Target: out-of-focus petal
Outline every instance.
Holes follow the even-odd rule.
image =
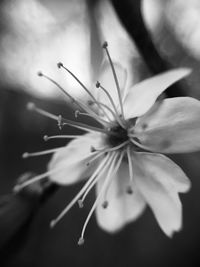
[[[145,80],[135,85],[131,88],[130,88],[129,92],[126,97],[124,103],[124,108],[125,118],[127,119],[136,117],[141,116],[147,112],[153,105],[160,94],[164,91],[171,85],[186,76],[190,73],[190,69],[186,68],[182,68],[180,69],[172,70]]]
[[[102,139],[100,134],[93,133],[89,133],[82,136],[78,138],[73,140],[62,149],[54,154],[49,164],[48,168],[53,171],[58,168],[58,171],[54,173],[54,172],[50,175],[50,179],[55,182],[61,184],[66,184],[66,185],[74,183],[80,180],[85,178],[90,175],[94,167],[94,161],[88,167],[87,163],[92,157],[91,146],[97,148],[102,146]]]
[[[129,176],[128,167],[127,163],[122,163],[122,164],[117,174],[113,179],[112,184],[110,185],[106,200],[109,202],[108,206],[106,209],[102,207],[103,198],[99,204],[96,210],[97,220],[100,226],[105,230],[110,232],[114,232],[120,229],[128,223],[137,219],[141,214],[145,207],[145,203],[143,198],[139,192],[135,188],[133,194],[127,194],[126,189],[129,184]],[[104,181],[103,176],[98,183],[96,188],[98,196]]]
[[[138,120],[135,128],[135,132],[138,133],[139,138],[142,144],[150,148],[150,150],[159,152],[164,153],[179,153],[196,151],[200,149],[200,101],[193,98],[187,97],[178,97],[176,98],[166,99],[161,102],[157,109],[153,112],[150,111]]]
[[[180,230],[182,226],[182,206],[177,192],[186,192],[190,187],[190,183],[187,177],[178,165],[177,165],[168,158],[164,156],[159,154],[143,153],[136,153],[133,157],[133,163],[134,167],[136,184],[140,192],[152,210],[161,228],[165,233],[167,235],[171,237],[173,233]]]

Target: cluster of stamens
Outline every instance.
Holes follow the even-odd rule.
[[[119,107],[117,107],[107,89],[102,86],[100,82],[96,82],[96,87],[103,91],[107,96],[110,103],[110,107],[100,102],[72,72],[61,63],[57,64],[58,68],[61,68],[68,72],[81,86],[86,92],[90,98],[88,105],[77,99],[72,96],[67,92],[55,81],[42,72],[38,72],[38,76],[45,78],[59,88],[68,98],[76,108],[75,114],[75,118],[82,116],[89,116],[99,123],[99,127],[85,124],[76,120],[72,121],[62,117],[61,115],[55,115],[37,107],[37,106],[32,103],[27,104],[27,108],[47,117],[57,121],[58,126],[61,131],[65,125],[66,125],[80,129],[87,132],[97,132],[101,133],[106,145],[101,148],[91,146],[91,151],[92,157],[86,164],[87,166],[97,159],[101,159],[100,163],[92,175],[80,191],[75,197],[59,215],[58,217],[51,222],[51,227],[55,226],[71,208],[76,202],[82,209],[85,198],[101,177],[101,174],[105,173],[105,181],[87,217],[82,230],[81,236],[78,242],[79,246],[84,243],[84,233],[90,219],[100,200],[103,198],[102,208],[106,209],[109,205],[107,198],[108,190],[113,178],[116,174],[123,160],[127,162],[129,169],[130,179],[125,192],[132,195],[134,186],[133,177],[133,170],[131,156],[131,149],[137,148],[143,150],[145,149],[134,135],[130,129],[129,123],[125,120],[124,115],[121,92],[114,66],[107,48],[107,42],[103,46],[103,47],[107,55],[112,71],[115,82],[119,100]],[[16,192],[17,191],[32,183],[47,177],[52,174],[61,171],[61,169],[54,169],[45,173],[32,178],[15,187]],[[51,149],[44,151],[29,153],[27,152],[23,154],[23,158],[44,155],[56,152],[65,148],[60,147],[58,148]],[[80,135],[65,135],[49,136],[45,135],[43,140],[47,141],[51,139],[62,138],[67,138],[72,139],[80,137]],[[98,113],[91,107],[95,105],[98,109]]]

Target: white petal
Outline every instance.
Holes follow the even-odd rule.
[[[196,151],[200,150],[200,101],[190,97],[177,97],[177,98],[164,99],[155,111],[156,112],[151,112],[151,110],[138,120],[135,129],[135,133],[137,133],[141,143],[150,148],[150,150],[165,153],[179,153]]]
[[[182,206],[179,197],[178,192],[183,192],[187,191],[190,187],[190,183],[188,179],[181,169],[176,164],[166,157],[162,155],[158,154],[144,153],[136,153],[133,159],[134,169],[136,173],[136,183],[141,193],[148,204],[152,210],[161,228],[167,236],[172,236],[175,231],[179,231],[182,226]]]
[[[102,135],[94,133],[90,133],[82,136],[78,138],[73,140],[68,144],[60,151],[55,153],[50,162],[48,167],[50,171],[51,170],[59,169],[59,171],[51,174],[50,179],[55,182],[61,184],[69,184],[74,183],[80,180],[85,178],[90,175],[94,168],[94,163],[87,166],[87,162],[92,158],[91,146],[94,146],[96,148],[102,147]]]
[[[141,214],[145,207],[145,203],[143,198],[139,192],[134,188],[134,193],[130,195],[126,193],[126,189],[129,184],[129,176],[128,167],[127,163],[122,163],[118,173],[113,179],[112,183],[109,188],[108,195],[107,193],[108,206],[105,210],[101,205],[103,201],[99,204],[96,210],[97,220],[99,225],[105,230],[110,232],[114,232],[120,229],[128,223],[137,219]],[[97,195],[100,190],[102,186],[104,180],[102,176],[102,178],[97,185]]]
[[[190,69],[184,68],[180,69],[178,69],[169,71],[162,74],[157,75],[151,78],[145,80],[135,85],[131,88],[130,88],[129,92],[126,97],[124,103],[124,108],[125,118],[127,119],[137,117],[142,115],[148,111],[153,105],[160,94],[164,91],[171,85],[186,76],[190,73]]]
[[[118,94],[115,81],[113,75],[110,64],[107,62],[105,62],[99,78],[99,81],[102,86],[103,87],[108,91],[112,98],[114,103],[115,103],[115,106],[119,108],[119,101]],[[118,80],[119,84],[121,90],[122,98],[124,97],[125,88],[127,77],[127,73],[125,69],[119,64],[116,64],[115,62],[114,66]],[[105,93],[102,89],[98,88],[97,89],[97,97],[99,101],[105,104],[113,110],[113,108],[110,101]]]

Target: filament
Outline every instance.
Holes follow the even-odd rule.
[[[107,109],[112,115],[115,120],[118,121],[118,119],[116,115],[113,110],[103,103],[99,101],[97,102],[103,107]],[[93,104],[94,104],[94,102],[90,102]],[[110,117],[109,120],[111,120]]]
[[[80,115],[90,117],[94,119],[100,123],[101,125],[106,126],[104,125],[110,126],[110,123],[104,120],[97,115],[80,112],[78,109],[76,112],[75,110],[75,117],[78,117]]]
[[[87,188],[91,182],[96,176],[100,172],[107,160],[107,156],[106,158],[104,158],[90,178],[85,184],[79,192],[66,207],[55,219],[51,221],[50,226],[53,227],[62,219],[65,215],[74,205],[80,198]]]
[[[97,152],[95,151],[106,153],[115,151],[122,148],[128,144],[129,142],[129,140],[128,140],[124,142],[117,146],[116,146],[109,148],[95,149],[97,148],[92,147],[94,150],[93,151]]]
[[[25,158],[36,156],[39,156],[48,154],[56,152],[64,148],[62,147],[58,147],[60,148],[55,148],[47,150],[36,152],[31,153],[27,152],[23,153],[22,157]]]
[[[87,217],[82,229],[81,235],[78,242],[79,245],[84,243],[84,234],[89,221],[100,200],[100,197],[101,199],[103,193],[107,186],[110,180],[111,177],[112,179],[112,172],[114,167],[114,163],[115,163],[114,159],[112,157],[112,162],[107,174],[104,182],[99,194],[96,199]]]
[[[62,86],[59,85],[61,84],[59,84],[54,80],[45,74],[41,72],[38,72],[38,76],[46,78],[48,80],[59,88],[71,101],[73,105],[75,103],[81,108],[82,108],[80,103],[66,91],[65,90]]]
[[[27,106],[29,110],[33,110],[39,113],[40,114],[55,120],[58,121],[58,125],[60,129],[61,127],[62,126],[67,125],[80,129],[87,131],[93,131],[98,132],[105,133],[109,135],[117,135],[113,132],[109,131],[105,129],[99,128],[92,126],[79,122],[72,121],[61,117],[60,115],[58,116],[52,114],[46,111],[35,106],[35,104],[29,102]]]
[[[133,193],[132,187],[133,181],[134,183],[133,168],[131,156],[130,145],[127,149],[128,166],[129,168],[129,182],[130,184],[127,188],[127,193],[131,194],[132,193]]]
[[[91,190],[92,188],[97,182],[101,177],[102,176],[96,176],[96,179],[93,179],[84,194],[81,199],[82,204],[83,203],[86,197]],[[108,159],[105,166],[104,166],[103,170],[100,171],[102,172],[109,166],[115,155],[114,152],[110,157],[110,155],[107,157]]]
[[[146,151],[151,151],[149,148],[143,145],[136,141],[132,138],[130,138],[130,140],[133,144],[142,149]]]
[[[45,140],[43,141],[47,141],[51,139],[61,139],[59,138],[64,139],[72,139],[81,137],[81,135],[58,135],[52,136],[44,135],[43,139]]]
[[[27,180],[21,184],[18,184],[14,186],[13,191],[17,193],[18,192],[22,189],[31,184],[43,179],[52,174],[58,172],[62,170],[64,168],[59,167],[61,168],[54,169],[46,172],[42,174],[36,176],[28,180]]]
[[[62,68],[61,67],[67,71],[81,86],[88,94],[99,107],[101,109],[102,109],[100,105],[98,103],[95,98],[92,94],[83,83],[79,80],[77,76],[71,72],[68,68],[63,65],[64,64],[60,62],[57,64],[58,68]]]
[[[94,114],[94,112],[81,102],[73,97],[66,91],[65,90],[63,87],[54,80],[45,74],[41,73],[43,72],[38,72],[38,76],[46,78],[46,79],[56,85],[67,97],[71,100],[72,104],[76,104],[79,108],[84,110],[89,113],[93,112]]]
[[[124,155],[124,150],[120,155],[119,160],[118,160],[112,175],[112,177],[115,175],[119,168],[123,159]],[[110,187],[112,180],[111,178],[110,181],[105,191],[104,196],[104,201],[102,206],[105,208],[109,205],[108,204],[107,197],[108,191]],[[103,205],[106,203],[107,203],[106,207]]]
[[[116,107],[114,102],[111,96],[107,90],[98,82],[97,82],[96,86],[97,88],[101,88],[106,94],[111,104],[112,105],[115,112],[115,116],[117,120],[122,127],[123,128],[125,128],[122,121],[121,120],[118,113],[117,107]]]
[[[125,121],[124,114],[123,106],[122,102],[121,91],[119,85],[119,84],[115,70],[111,57],[107,48],[108,45],[106,41],[103,45],[104,50],[105,49],[107,56],[109,60],[112,71],[116,86],[118,94],[119,101],[122,115],[123,120]]]

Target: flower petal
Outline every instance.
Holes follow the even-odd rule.
[[[136,175],[135,176],[136,184],[140,192],[152,210],[161,228],[165,233],[167,235],[171,237],[175,231],[179,231],[182,226],[182,206],[177,192],[186,192],[190,187],[190,182],[184,173],[181,168],[168,158],[162,155],[158,154],[145,153],[135,153],[133,157],[133,164]]]
[[[110,64],[107,62],[105,62],[99,78],[99,81],[102,86],[103,87],[108,91],[111,96],[116,107],[119,107],[119,101],[118,94],[115,82],[111,68]],[[119,64],[115,63],[114,66],[118,80],[121,91],[122,97],[123,99],[123,95],[125,92],[125,88],[127,77],[127,73],[125,69]],[[103,103],[105,104],[113,110],[111,103],[106,94],[102,89],[98,88],[97,95],[98,100]]]
[[[129,176],[128,167],[127,163],[122,163],[120,168],[115,178],[113,176],[113,180],[109,188],[106,199],[109,203],[107,209],[102,207],[103,198],[97,207],[96,212],[97,220],[100,226],[105,230],[109,232],[114,232],[120,229],[128,223],[135,220],[140,216],[143,211],[145,207],[145,203],[143,198],[139,192],[135,189],[133,194],[127,194],[126,189],[129,184]],[[96,189],[97,187],[97,195],[101,188],[104,181],[103,176],[98,183]]]
[[[163,153],[177,153],[190,152],[200,150],[200,101],[190,97],[177,97],[163,100],[157,109],[153,112],[149,112],[139,119],[135,127],[135,132],[138,136],[142,144],[148,147],[150,150]]]
[[[69,184],[74,183],[90,175],[94,168],[94,163],[90,164],[89,167],[86,163],[92,158],[91,146],[98,147],[102,147],[102,139],[101,134],[94,133],[90,133],[82,136],[78,138],[73,140],[68,144],[61,150],[55,153],[50,162],[48,168],[53,171],[58,168],[58,172],[52,172],[52,175],[50,175],[50,179],[55,182],[61,184]]]
[[[142,115],[148,111],[152,106],[155,102],[159,95],[164,91],[171,85],[186,76],[191,72],[190,69],[186,68],[181,68],[183,69],[178,69],[169,71],[162,74],[157,75],[151,78],[145,80],[135,85],[131,88],[130,88],[129,92],[126,97],[124,103],[124,108],[125,118],[127,119],[137,117]]]

